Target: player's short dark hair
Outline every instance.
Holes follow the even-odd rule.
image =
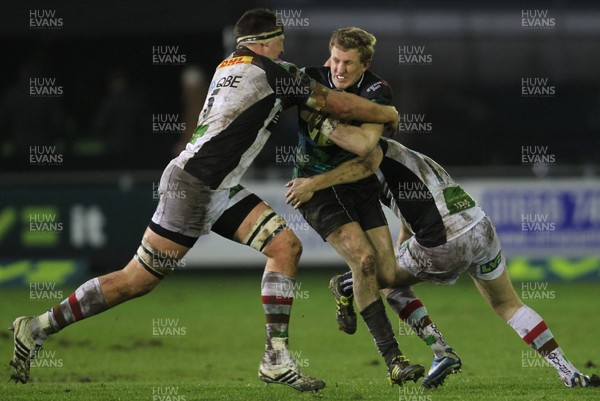
[[[330,51],[334,47],[336,47],[343,51],[347,51],[356,48],[360,56],[360,61],[363,63],[370,61],[373,57],[375,49],[376,40],[375,36],[360,28],[354,27],[346,27],[334,31],[330,39],[329,47]]]
[[[234,39],[237,41],[240,37],[259,34],[265,32],[270,32],[279,29],[283,30],[283,25],[278,20],[277,16],[272,10],[264,8],[257,8],[246,11],[237,21],[233,31]]]

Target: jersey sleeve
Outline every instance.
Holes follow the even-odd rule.
[[[392,105],[392,92],[391,88],[385,80],[379,79],[371,84],[361,91],[361,96],[382,105]],[[382,134],[383,137],[392,137],[395,132],[390,125],[385,125],[384,130]]]

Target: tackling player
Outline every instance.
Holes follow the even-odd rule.
[[[321,380],[303,375],[291,357],[288,348],[288,325],[296,273],[302,245],[291,230],[285,230],[285,222],[260,198],[239,186],[239,180],[264,145],[281,111],[297,104],[334,114],[340,118],[397,124],[399,116],[393,107],[377,105],[353,95],[333,92],[308,77],[293,65],[277,59],[283,51],[283,29],[272,10],[256,9],[246,12],[237,22],[233,31],[238,48],[217,67],[196,129],[188,145],[164,170],[159,187],[159,203],[135,255],[123,269],[89,280],[63,301],[37,317],[17,317],[11,328],[14,332],[14,354],[10,363],[14,370],[11,379],[25,384],[29,379],[30,363],[46,339],[69,325],[105,311],[121,303],[148,293],[179,267],[179,262],[200,236],[213,231],[233,241],[255,248],[267,257],[261,288],[262,301],[266,319],[265,352],[259,367],[259,378],[266,382],[288,385],[300,391],[322,389],[326,384]],[[294,90],[282,90],[282,85],[295,86]],[[186,193],[182,197],[173,192]]]
[[[372,174],[352,183],[324,188],[316,192],[310,201],[302,204],[299,209],[305,219],[317,233],[339,253],[350,267],[354,278],[354,291],[358,308],[388,369],[388,378],[390,382],[402,385],[405,381],[416,380],[424,374],[424,368],[420,365],[411,365],[409,361],[400,351],[378,289],[377,276],[393,276],[395,268],[393,246],[386,220],[378,200],[380,184],[376,176]],[[336,30],[332,35],[329,43],[330,57],[326,66],[306,68],[304,72],[327,87],[359,95],[375,103],[390,105],[392,93],[387,83],[369,70],[376,40],[374,36],[360,28],[349,27]],[[370,143],[348,141],[352,130],[361,130],[356,121],[333,134],[328,133],[337,122],[330,120],[325,112],[320,114],[301,106],[299,110],[299,150],[294,169],[294,177],[308,177],[331,170],[343,162],[355,158],[357,154],[366,154],[374,148],[384,129],[382,125],[362,124],[362,128],[370,132],[373,139]]]
[[[509,324],[525,342],[537,351],[555,368],[565,385],[569,387],[599,386],[600,380],[596,375],[589,377],[579,372],[568,360],[541,316],[528,306],[523,304],[514,291],[505,266],[506,262],[494,226],[472,197],[456,184],[444,169],[429,157],[412,150],[391,139],[379,141],[381,146],[366,157],[346,162],[333,171],[306,179],[298,179],[291,182],[292,187],[286,195],[288,201],[300,205],[309,200],[314,192],[326,187],[354,180],[376,172],[383,184],[380,199],[403,222],[397,243],[397,267],[395,281],[386,283],[384,292],[390,305],[398,314],[434,351],[434,362],[423,382],[425,388],[441,385],[447,375],[460,370],[461,360],[451,347],[446,343],[441,333],[431,320],[425,307],[412,290],[411,285],[426,281],[447,285],[454,284],[461,273],[468,272],[482,295],[497,314]],[[333,277],[334,296],[346,298],[350,302],[337,313],[352,315],[352,272]],[[342,330],[352,333],[343,323],[344,319],[337,319]]]

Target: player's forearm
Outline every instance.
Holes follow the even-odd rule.
[[[334,169],[324,173],[309,177],[307,180],[310,186],[310,189],[314,192],[333,186],[354,182],[367,177],[373,173],[364,162],[364,158],[359,157],[345,162]]]
[[[372,123],[398,125],[398,111],[392,106],[384,106],[368,100],[348,94],[347,95],[352,96],[350,103],[349,109],[346,117],[341,119],[348,120],[355,120]]]
[[[383,131],[383,125],[379,124],[364,124],[360,127],[353,126],[345,124],[338,123],[333,131],[329,135],[329,139],[339,146],[347,151],[355,154],[359,156],[365,156],[371,152],[377,145]]]
[[[352,94],[330,90],[321,85],[317,85],[313,93],[314,102],[309,101],[307,105],[318,110],[328,113],[341,120],[355,120],[372,123],[385,124],[398,124],[398,114],[395,108],[391,106],[384,106]]]

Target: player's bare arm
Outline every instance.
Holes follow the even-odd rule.
[[[310,200],[315,192],[331,186],[344,184],[354,182],[367,177],[376,171],[383,157],[383,152],[378,145],[375,149],[365,156],[352,159],[341,164],[333,170],[306,178],[297,178],[290,181],[285,186],[290,188],[286,193],[286,203],[290,204],[296,208]]]
[[[333,91],[318,83],[314,87],[313,93],[307,102],[308,106],[318,111],[329,113],[334,117],[341,120],[355,120],[373,123],[386,124],[396,127],[399,122],[399,118],[397,110],[392,106],[384,106],[352,94],[343,92]]]
[[[359,127],[341,123],[337,123],[334,129],[329,135],[329,139],[337,145],[345,150],[362,157],[367,156],[375,149],[382,134],[384,129],[384,125],[380,124],[365,123]]]

